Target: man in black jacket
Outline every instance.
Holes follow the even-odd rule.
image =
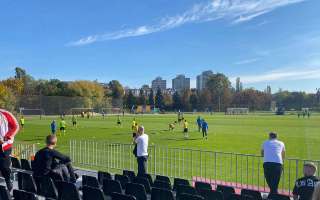
[[[36,153],[35,158],[33,163],[33,167],[34,175],[37,176],[48,176],[55,180],[61,180],[75,183],[76,181],[76,176],[72,167],[71,163],[71,159],[67,156],[59,152],[54,149],[57,143],[57,137],[54,135],[48,135],[46,138],[46,147],[40,150]]]

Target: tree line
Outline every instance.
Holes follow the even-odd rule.
[[[280,90],[273,94],[252,88],[248,88],[240,90],[233,88],[228,77],[221,73],[214,74],[208,78],[205,89],[198,91],[194,89],[181,91],[170,94],[159,89],[155,91],[150,90],[140,89],[138,97],[134,95],[130,89],[126,93],[124,88],[119,81],[113,80],[106,84],[101,84],[96,81],[92,81],[80,80],[67,82],[56,79],[44,80],[42,79],[36,80],[23,69],[18,67],[15,70],[15,76],[4,80],[0,81],[0,107],[6,108],[12,110],[17,109],[20,101],[26,101],[27,98],[19,99],[22,96],[44,96],[48,97],[52,96],[71,97],[81,97],[81,101],[78,101],[76,106],[81,107],[104,107],[111,106],[122,107],[130,109],[138,105],[148,105],[166,111],[192,111],[196,110],[201,111],[224,111],[229,107],[246,107],[252,110],[270,110],[273,101],[278,106],[283,106],[287,110],[293,109],[298,111],[305,107],[311,108],[315,110],[320,110],[320,91],[315,93],[297,92],[292,92]]]

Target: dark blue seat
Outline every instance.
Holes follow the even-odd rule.
[[[222,192],[222,193],[224,197],[224,199],[226,199],[230,196],[235,193],[235,189],[233,187],[229,186],[218,185],[216,190]]]
[[[145,178],[139,177],[137,177],[133,179],[133,183],[142,184],[145,188],[146,191],[149,195],[151,192],[151,187],[149,181]]]
[[[47,198],[57,199],[58,197],[58,191],[53,181],[50,177],[46,176],[43,176],[39,177],[34,177],[37,186],[38,192],[38,194]]]
[[[18,186],[19,190],[22,190],[33,193],[37,193],[37,187],[32,175],[28,173],[22,172],[18,172]]]
[[[175,192],[178,185],[183,185],[190,186],[190,184],[188,180],[179,178],[175,178],[174,181],[173,189]]]
[[[174,200],[174,196],[172,191],[164,189],[156,188],[152,188],[151,196],[151,200]]]
[[[59,192],[59,196],[58,199],[61,200],[80,200],[80,195],[78,190],[76,186],[72,183],[60,181],[57,181],[56,184],[57,188]]]
[[[119,193],[112,193],[111,195],[111,199],[114,200],[137,200],[134,196],[130,195],[126,195]]]
[[[20,160],[21,164],[21,169],[27,170],[28,171],[32,171],[31,166],[29,161],[25,159],[22,159]]]
[[[98,171],[98,180],[101,186],[102,184],[103,186],[103,182],[105,179],[112,180],[112,177],[110,173],[101,171]]]
[[[171,186],[170,182],[163,181],[157,180],[155,180],[153,186],[153,187],[163,189],[172,190],[172,186]]]
[[[249,196],[253,197],[255,200],[262,200],[262,196],[260,192],[255,190],[246,189],[242,189],[241,191],[241,195],[244,196],[246,195]]]
[[[105,200],[105,199],[104,195],[101,189],[92,187],[85,186],[84,185],[82,189],[83,193],[83,200]]]
[[[197,190],[199,194],[200,195],[206,199],[204,200],[224,200],[222,192],[218,191],[211,190],[201,189],[202,190]]]
[[[115,180],[111,180],[105,179],[103,183],[103,191],[105,195],[111,195],[111,193],[120,193],[121,195],[122,191],[122,190],[120,182]]]
[[[197,182],[199,181],[195,182],[195,188],[198,190],[205,190],[203,189],[208,190],[212,190],[212,188],[211,184],[203,182]]]
[[[34,193],[28,192],[21,190],[13,190],[13,194],[14,200],[38,200],[37,196]]]
[[[145,189],[143,185],[134,183],[128,183],[126,186],[125,194],[134,196],[138,200],[147,200],[147,194]]]
[[[100,185],[97,178],[92,176],[83,175],[82,178],[82,186],[87,186],[96,188],[100,188]]]
[[[9,192],[6,187],[7,186],[0,185],[0,200],[12,200],[12,199]]]
[[[127,183],[131,182],[130,181],[129,177],[125,175],[121,175],[117,174],[115,176],[115,180],[119,181],[123,189],[124,188],[125,188]]]

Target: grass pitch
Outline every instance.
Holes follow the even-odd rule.
[[[122,122],[122,126],[118,127],[116,123],[118,116],[108,116],[104,119],[101,117],[94,117],[90,119],[86,119],[78,118],[78,128],[72,128],[71,117],[66,117],[67,125],[67,131],[65,136],[59,136],[58,146],[62,151],[66,151],[70,139],[97,140],[101,140],[120,143],[132,143],[132,137],[131,124],[134,116],[139,125],[144,125],[147,133],[150,137],[150,144],[153,144],[172,147],[184,147],[198,149],[204,149],[214,151],[232,152],[259,155],[262,142],[266,140],[270,131],[276,131],[279,135],[279,139],[285,143],[287,152],[287,157],[305,159],[319,160],[320,156],[320,115],[313,114],[310,119],[306,118],[299,118],[295,115],[276,116],[269,114],[254,114],[239,116],[226,116],[222,114],[206,115],[208,114],[200,114],[201,117],[205,118],[209,125],[208,140],[202,140],[202,133],[198,133],[196,122],[197,114],[185,114],[184,116],[189,123],[189,139],[184,139],[182,131],[182,126],[177,125],[175,131],[168,131],[168,124],[177,120],[177,114],[167,114],[163,115],[127,115],[121,118]],[[57,120],[57,125],[59,125],[60,118],[47,116],[40,120],[39,117],[26,117],[26,123],[24,129],[16,137],[16,141],[22,141],[30,143],[37,143],[44,146],[44,137],[50,133],[50,124],[53,119]]]

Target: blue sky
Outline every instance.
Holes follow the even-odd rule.
[[[195,76],[205,70],[225,73],[233,83],[237,76],[241,77],[245,87],[255,87],[263,90],[267,85],[271,85],[274,91],[280,88],[291,90],[303,90],[311,92],[320,87],[320,0],[155,0],[142,0],[138,1],[124,0],[107,1],[103,0],[80,1],[72,0],[68,1],[58,0],[54,1],[32,0],[28,1],[0,0],[0,79],[12,76],[14,66],[21,66],[36,78],[71,80],[86,79],[107,82],[113,79],[119,79],[125,86],[138,87],[145,83],[149,83],[157,76],[167,79],[170,86],[175,75],[183,73],[192,79],[192,86],[195,86]]]

